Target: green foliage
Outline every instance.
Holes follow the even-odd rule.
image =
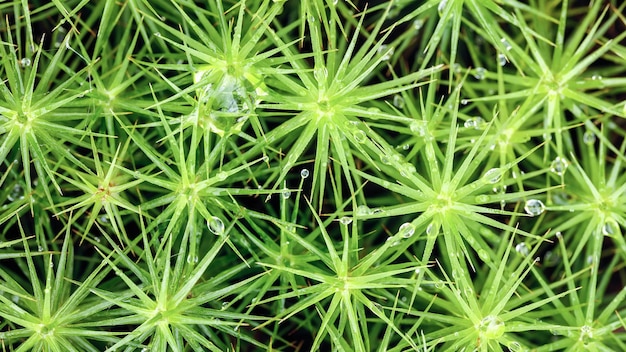
[[[0,3],[0,344],[2,351],[578,351],[626,351],[626,240],[626,4],[612,0],[584,3],[572,1],[384,0],[219,0],[206,2],[161,0],[31,2],[16,0]]]

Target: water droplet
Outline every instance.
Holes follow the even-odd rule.
[[[477,251],[478,256],[484,261],[487,262],[489,259],[489,255],[487,251],[482,248]]]
[[[367,139],[366,133],[365,132],[361,130],[356,130],[353,135],[355,139],[358,143],[364,143]]]
[[[436,238],[438,235],[438,228],[435,227],[434,223],[431,222],[427,227],[425,232],[428,238]]]
[[[531,216],[537,216],[541,214],[545,211],[545,205],[539,200],[535,199],[531,199],[527,201],[524,208],[525,212]]]
[[[618,224],[612,219],[607,219],[607,220],[602,227],[602,234],[607,236],[611,236],[616,234],[618,228]]]
[[[411,122],[410,127],[411,132],[412,132],[417,135],[422,137],[426,136],[427,132],[427,125],[426,121],[420,120],[416,120]]]
[[[523,243],[519,243],[515,246],[515,250],[521,255],[524,256],[524,257],[529,255],[529,249],[525,242],[521,242]]]
[[[414,30],[418,31],[423,27],[424,23],[425,22],[421,19],[417,19],[413,21],[413,26]]]
[[[482,338],[486,340],[498,339],[504,334],[505,330],[505,325],[503,321],[499,318],[495,316],[489,315],[482,319],[479,323],[477,329]]]
[[[501,42],[503,45],[506,51],[510,51],[512,48],[511,44],[508,42],[506,38],[501,38]]]
[[[514,341],[510,343],[508,347],[511,352],[520,352],[522,351],[522,347],[520,343],[516,341]]]
[[[349,225],[354,220],[350,217],[344,216],[339,219],[339,222],[344,225]]]
[[[160,32],[156,32],[155,31],[154,36],[159,37],[161,37],[161,33]]]
[[[23,199],[24,197],[24,193],[22,188],[20,184],[16,183],[13,187],[7,198],[8,201],[12,202],[19,199]]]
[[[310,173],[308,169],[303,169],[300,171],[300,175],[302,179],[305,179],[309,177]]]
[[[400,95],[394,95],[393,100],[393,104],[396,108],[401,109],[403,109],[405,104],[404,98]]]
[[[319,67],[321,68],[316,68],[314,71],[314,76],[317,82],[320,83],[326,82],[328,79],[328,71],[326,67]]]
[[[39,245],[38,248],[38,252],[43,252],[44,250],[43,246]]]
[[[460,102],[461,105],[467,105],[469,101],[467,100],[469,99],[462,99]]]
[[[208,228],[212,233],[216,235],[220,235],[224,234],[225,228],[223,221],[218,217],[214,216],[207,220],[207,224]]]
[[[591,79],[594,80],[601,80],[602,78],[602,76],[597,74],[593,74],[595,75],[592,75]]]
[[[371,213],[371,211],[369,207],[365,205],[360,205],[357,207],[356,214],[360,216],[370,215]]]
[[[550,171],[560,176],[564,174],[566,170],[569,165],[568,161],[565,158],[557,157],[552,161],[550,168]]]
[[[508,60],[506,56],[506,55],[502,54],[498,54],[498,62],[500,66],[505,66],[507,64]]]
[[[402,224],[399,228],[398,233],[401,237],[406,238],[410,238],[415,232],[415,226],[410,223],[407,222]]]
[[[283,189],[281,193],[281,194],[283,198],[284,199],[288,199],[290,197],[291,193],[292,192],[288,189]]]
[[[490,197],[487,195],[486,195],[482,194],[484,195],[479,195],[475,197],[475,200],[477,204],[485,204],[490,203]]]
[[[482,67],[478,67],[475,69],[474,78],[478,80],[483,80],[485,77],[486,69]]]
[[[497,183],[502,179],[503,173],[501,169],[499,168],[493,168],[489,170],[483,175],[483,179],[488,183],[493,184]]]
[[[103,214],[98,217],[98,218],[100,222],[104,224],[109,223],[109,219],[107,214]]]
[[[25,57],[20,60],[20,63],[22,67],[27,67],[31,65],[31,60],[32,59],[28,58]]]
[[[223,171],[219,171],[215,176],[218,181],[222,181],[226,180],[228,176],[227,172]]]
[[[380,158],[382,163],[386,165],[390,165],[391,163],[391,158],[387,155],[381,155],[381,157]]]
[[[447,0],[440,0],[439,4],[437,9],[440,16],[443,15],[443,11],[444,11],[447,4]]]
[[[222,137],[226,135],[230,135],[239,133],[243,125],[247,120],[255,106],[257,98],[257,94],[253,84],[244,78],[239,78],[229,74],[225,74],[219,79],[215,79],[215,73],[211,70],[199,71],[194,75],[194,83],[199,83],[206,82],[206,85],[196,90],[197,100],[197,105],[194,113],[197,117],[198,123]]]
[[[379,214],[385,213],[383,212],[385,211],[379,208],[375,208],[370,210],[370,214],[374,215]]]
[[[390,60],[394,53],[394,48],[392,47],[389,48],[387,45],[383,44],[378,47],[377,52],[380,56],[381,54],[381,59],[382,61],[386,61]]]
[[[390,247],[393,247],[399,245],[401,242],[395,238],[393,237],[388,237],[386,241],[386,242],[390,242]]]
[[[587,130],[583,135],[583,142],[588,145],[591,145],[595,143],[596,139],[596,138],[595,134],[591,131]]]
[[[589,343],[592,338],[593,340],[593,328],[587,325],[585,325],[580,328],[580,340],[585,344]]]
[[[467,128],[471,128],[476,130],[480,130],[484,128],[485,124],[485,121],[480,117],[471,117],[464,122],[464,127]]]

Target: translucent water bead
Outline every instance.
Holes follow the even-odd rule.
[[[237,133],[241,132],[241,128],[255,107],[256,93],[251,84],[245,79],[226,74],[221,77],[217,77],[213,70],[207,70],[195,75],[194,76],[194,83],[207,82],[216,82],[214,83],[208,83],[203,87],[196,91],[198,102],[193,118],[197,119],[199,124],[201,124],[213,132],[221,136]]]
[[[545,205],[539,200],[535,199],[531,199],[527,201],[524,207],[525,212],[531,216],[537,216],[541,214],[545,211]]]
[[[550,167],[550,171],[560,176],[564,174],[566,170],[569,165],[569,162],[565,159],[560,157],[556,157],[552,162]]]
[[[479,323],[477,328],[481,337],[487,340],[496,339],[500,337],[504,334],[506,328],[504,322],[499,318],[495,316],[490,315],[483,318]]]
[[[497,168],[493,168],[489,170],[483,175],[483,179],[488,183],[493,184],[497,183],[502,179],[502,175],[503,173],[501,169]]]
[[[404,238],[408,238],[412,237],[415,232],[415,226],[410,223],[407,222],[402,224],[399,229],[398,232],[399,235]]]
[[[464,127],[470,129],[480,130],[484,128],[485,124],[485,121],[480,117],[472,117],[467,119],[464,123]]]
[[[218,217],[214,216],[207,220],[207,224],[208,228],[212,233],[216,235],[220,235],[224,234],[225,228],[223,221]]]

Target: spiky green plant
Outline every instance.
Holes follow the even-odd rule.
[[[220,0],[205,2],[165,0],[31,2],[16,0],[0,3],[0,344],[3,351],[309,351],[626,351],[625,299],[626,159],[626,5],[616,0],[582,3],[573,1],[381,0]]]

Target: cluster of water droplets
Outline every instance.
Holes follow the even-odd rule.
[[[11,202],[24,199],[24,191],[22,187],[19,183],[16,183],[13,187],[9,193],[7,197],[7,200]]]

